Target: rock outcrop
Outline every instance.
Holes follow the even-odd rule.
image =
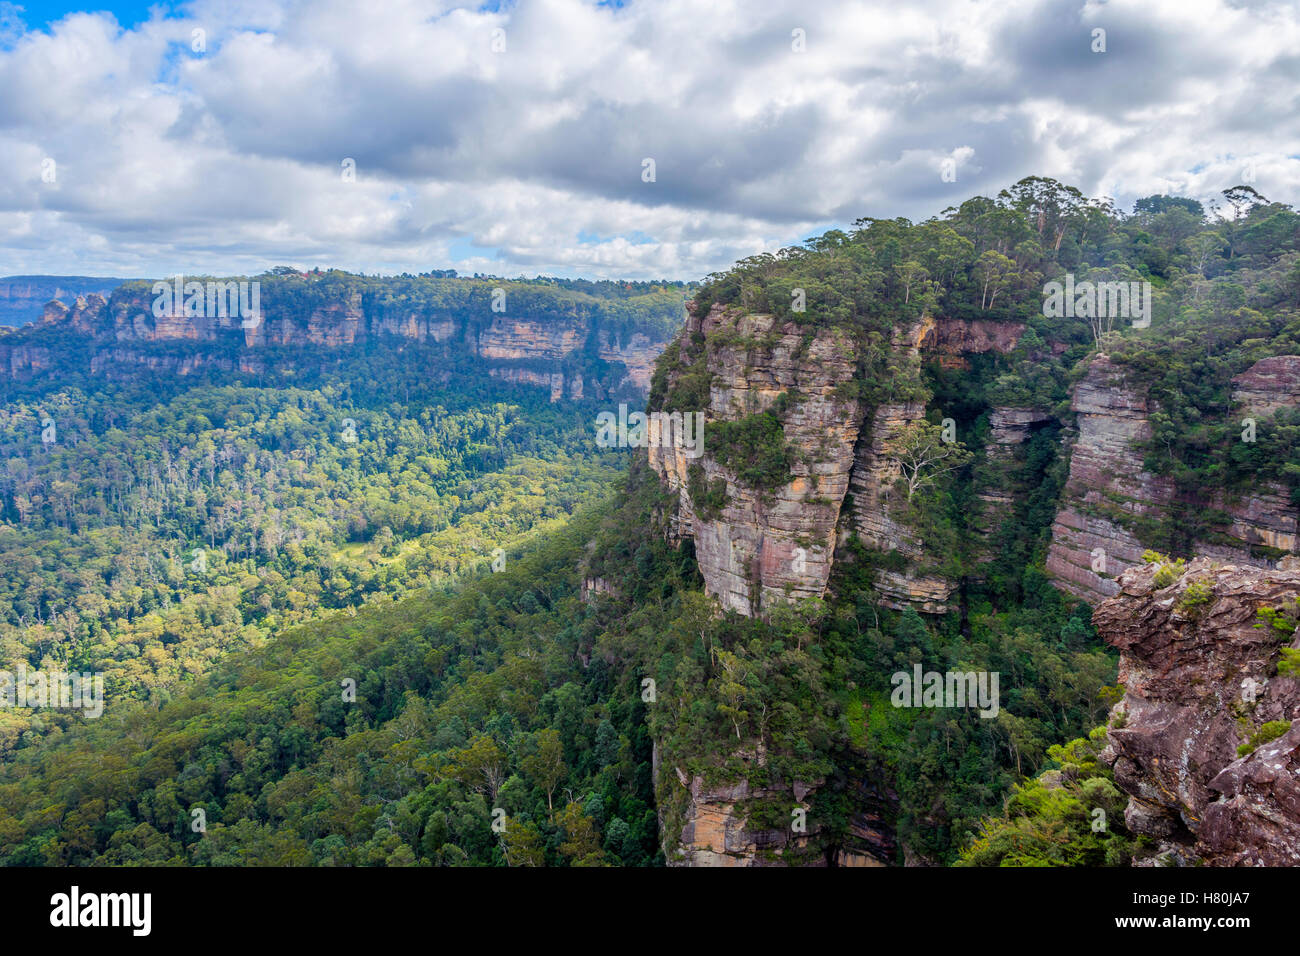
[[[891,555],[906,568],[879,570],[876,584],[883,604],[897,608],[910,605],[933,615],[949,611],[957,582],[939,573],[936,556],[905,518],[905,500],[894,491],[899,466],[882,453],[887,438],[898,429],[925,417],[924,401],[901,398],[867,409],[852,384],[859,374],[859,343],[838,328],[808,328],[716,305],[704,316],[690,316],[679,340],[679,365],[669,370],[670,380],[701,361],[710,380],[708,421],[735,421],[773,407],[782,393],[793,398],[781,417],[785,439],[798,452],[787,483],[775,489],[753,489],[721,465],[709,445],[695,462],[669,443],[651,442],[649,461],[669,489],[678,495],[678,511],[673,520],[678,536],[691,536],[706,589],[723,606],[747,615],[761,612],[776,602],[824,595],[837,552],[854,534],[870,550]],[[985,351],[1009,352],[1025,329],[1022,324],[926,318],[895,331],[891,347],[901,383],[919,381],[921,360],[928,349],[947,359]],[[998,444],[1007,448],[1027,438],[1040,413],[1008,409],[1000,420]],[[691,466],[700,468],[694,488],[726,487],[723,503],[714,513],[691,499]],[[900,396],[916,388],[899,387]]]
[[[40,319],[47,304],[52,300],[72,301],[82,296],[96,295],[106,297],[125,280],[112,278],[65,276],[10,276],[0,278],[0,327],[19,326]]]
[[[1172,481],[1143,469],[1143,453],[1135,446],[1152,439],[1151,416],[1158,410],[1127,372],[1099,354],[1075,390],[1072,407],[1077,414],[1078,431],[1072,446],[1070,473],[1061,507],[1054,524],[1046,569],[1063,589],[1093,604],[1118,592],[1117,576],[1138,565],[1147,546],[1134,530],[1142,519],[1163,516],[1176,496]],[[1197,542],[1196,553],[1226,562],[1273,563],[1279,552],[1292,552],[1298,549],[1297,512],[1279,485],[1264,485],[1232,499],[1214,495],[1199,504],[1227,515],[1229,523],[1218,529],[1213,541]],[[1243,415],[1265,417],[1284,407],[1293,407],[1300,392],[1300,356],[1282,356],[1262,360],[1234,380],[1233,401]]]
[[[782,393],[799,396],[783,418],[784,437],[799,453],[787,483],[776,489],[750,488],[719,463],[707,442],[698,463],[706,486],[719,481],[726,483],[726,502],[718,514],[707,513],[692,500],[688,486],[692,461],[677,447],[650,447],[650,463],[680,498],[680,527],[695,538],[696,556],[708,590],[722,605],[749,616],[776,601],[822,596],[828,581],[840,508],[847,490],[862,410],[856,398],[837,396],[836,387],[854,377],[857,357],[852,344],[842,333],[827,329],[806,342],[802,331],[792,324],[780,324],[771,316],[740,313],[718,306],[701,318],[691,317],[681,339],[686,353],[693,335],[703,335],[712,381],[706,415],[709,421],[734,420],[770,409]]]
[[[1300,693],[1291,677],[1277,677],[1278,642],[1254,626],[1256,608],[1300,588],[1300,572],[1282,570],[1297,543],[1295,510],[1280,487],[1261,486],[1235,498],[1214,497],[1199,504],[1226,516],[1180,583],[1156,593],[1139,531],[1181,502],[1172,480],[1145,470],[1141,445],[1151,440],[1156,407],[1137,378],[1105,355],[1097,355],[1073,393],[1074,423],[1060,421],[1052,409],[1018,404],[963,411],[978,436],[972,478],[973,506],[958,540],[973,581],[997,534],[1053,459],[1025,451],[1041,428],[1062,436],[1071,469],[1054,522],[1047,569],[1061,587],[1098,608],[1097,625],[1125,657],[1121,678],[1128,690],[1111,738],[1117,779],[1131,795],[1129,824],[1180,854],[1221,864],[1259,859],[1254,842],[1233,843],[1233,826],[1267,841],[1266,830],[1300,848],[1289,820],[1269,822],[1270,805],[1290,806],[1292,731],[1239,758],[1236,749],[1267,723],[1292,719]],[[785,481],[754,488],[722,462],[735,459],[707,442],[697,459],[653,429],[647,460],[676,502],[665,522],[676,538],[691,538],[706,590],[724,608],[756,616],[783,602],[824,595],[836,561],[856,560],[855,542],[880,561],[874,579],[880,604],[935,614],[953,611],[959,582],[945,575],[943,548],[924,540],[900,499],[898,464],[884,451],[889,436],[927,416],[926,362],[957,368],[978,351],[1010,352],[1024,329],[1016,325],[926,318],[896,331],[883,361],[878,340],[869,347],[841,328],[813,327],[715,305],[704,315],[691,314],[665,365],[659,399],[678,412],[682,394],[702,404],[709,423],[750,421],[758,411],[775,414],[794,457]],[[660,797],[682,801],[680,842],[664,847],[670,858],[688,865],[761,866],[800,850],[786,832],[751,831],[744,816],[746,800],[775,797],[799,805],[795,793],[750,793],[741,780],[713,785],[682,775]],[[1244,415],[1266,416],[1293,405],[1300,388],[1300,359],[1261,362],[1235,379],[1234,402]],[[861,846],[825,862],[843,865],[894,860],[883,818],[854,822]],[[1255,706],[1234,709],[1232,701],[1246,678],[1269,685]],[[883,368],[894,378],[861,389],[865,368]]]
[[[653,364],[667,342],[654,340],[644,332],[619,333],[600,327],[584,314],[549,316],[489,313],[478,318],[470,307],[457,312],[434,308],[416,309],[389,300],[370,301],[357,290],[343,291],[309,306],[285,291],[263,299],[260,319],[247,325],[239,315],[154,314],[152,295],[133,284],[118,288],[109,299],[94,293],[76,297],[70,307],[59,300],[48,302],[36,323],[6,336],[0,347],[0,374],[19,376],[48,368],[48,349],[24,340],[49,329],[86,338],[91,345],[90,370],[124,375],[134,366],[185,374],[208,367],[256,371],[287,367],[306,358],[279,353],[268,366],[260,354],[272,349],[295,349],[312,346],[328,349],[350,349],[383,339],[421,343],[446,356],[470,356],[479,359],[495,378],[547,388],[552,400],[642,396],[648,390]],[[186,353],[148,348],[158,343],[195,343]],[[239,344],[240,355],[232,359],[227,348],[204,349],[202,345]]]
[[[1070,471],[1063,504],[1055,519],[1046,567],[1064,590],[1093,603],[1118,592],[1117,576],[1127,569],[1140,565],[1145,547],[1128,528],[1126,519],[1160,513],[1173,496],[1172,483],[1145,470],[1134,444],[1151,439],[1150,409],[1144,392],[1130,383],[1124,370],[1099,354],[1074,392],[1072,410],[1077,413],[1078,434],[1072,446]]]
[[[891,826],[887,823],[884,806],[892,795],[883,796],[861,781],[854,802],[856,808],[841,845],[828,847],[823,854],[809,846],[820,830],[815,816],[810,816],[810,798],[820,781],[810,783],[796,782],[789,788],[770,790],[752,788],[743,778],[732,784],[708,784],[699,776],[689,776],[679,768],[673,768],[664,778],[656,768],[657,785],[673,792],[664,793],[660,804],[680,807],[681,827],[679,839],[664,848],[669,866],[752,867],[778,866],[845,867],[877,867],[889,865],[895,859],[897,847]],[[789,813],[792,825],[780,828],[750,828],[744,809],[747,802],[761,799],[777,801],[783,814]],[[804,813],[797,831],[793,824],[796,811]]]
[[[1262,359],[1246,371],[1233,378],[1234,389],[1233,398],[1245,414],[1260,417],[1268,416],[1283,408],[1295,408],[1300,406],[1300,356],[1283,355]]]
[[[971,517],[971,526],[980,539],[972,543],[977,556],[988,561],[993,557],[990,545],[994,536],[1012,514],[1020,491],[1016,478],[1024,465],[1023,447],[1039,428],[1055,420],[1049,410],[1009,406],[993,408],[989,415],[989,434],[984,449],[984,461],[975,476],[976,497],[979,503]],[[979,565],[974,572],[979,574]]]
[[[941,365],[948,367],[963,368],[968,366],[965,356],[990,352],[1008,353],[1015,347],[1026,328],[1023,323],[986,320],[965,320],[925,316],[911,333],[912,344],[918,349],[937,356]]]
[[[669,857],[669,866],[748,867],[782,865],[788,852],[805,848],[809,835],[796,833],[789,829],[750,830],[739,807],[744,800],[777,797],[785,797],[792,807],[807,810],[805,799],[811,787],[797,786],[795,792],[753,790],[745,780],[729,785],[707,786],[700,776],[689,777],[676,768],[673,783],[689,791],[678,848]]]
[[[1125,820],[1132,831],[1156,841],[1157,853],[1136,862],[1202,863],[1219,866],[1242,865],[1300,865],[1300,683],[1278,669],[1283,647],[1300,648],[1300,633],[1283,637],[1271,626],[1256,627],[1259,608],[1293,608],[1300,593],[1300,571],[1224,565],[1202,558],[1192,561],[1178,580],[1160,589],[1155,564],[1129,569],[1118,578],[1120,593],[1099,605],[1093,619],[1102,637],[1121,652],[1119,680],[1126,692],[1112,713],[1106,759],[1113,767],[1117,785],[1130,796]]]

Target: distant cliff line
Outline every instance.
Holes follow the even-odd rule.
[[[17,330],[0,330],[0,371],[15,379],[54,368],[62,361],[88,361],[88,371],[107,372],[141,365],[183,374],[206,366],[253,372],[268,371],[268,357],[256,353],[280,347],[351,348],[391,337],[432,346],[435,354],[482,359],[493,377],[549,388],[552,399],[645,395],[655,358],[684,321],[687,287],[681,283],[613,282],[550,279],[508,280],[437,275],[376,278],[337,272],[283,272],[258,276],[259,322],[249,322],[228,310],[188,309],[184,299],[160,310],[154,281],[138,280],[122,283],[107,296],[95,293],[47,302],[36,322]],[[70,344],[90,345],[90,358],[60,356]],[[207,277],[186,277],[195,289],[203,289]],[[160,351],[151,345],[193,346]]]

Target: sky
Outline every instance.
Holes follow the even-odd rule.
[[[253,274],[279,264],[388,274],[450,268],[469,273],[689,280],[867,216],[923,220],[978,194],[990,196],[1026,175],[1048,175],[1129,209],[1138,197],[1162,192],[1206,200],[1244,181],[1270,199],[1300,206],[1300,3],[1262,0],[997,0],[622,0],[523,0],[464,5],[433,0],[231,0],[97,6],[0,0],[0,171],[0,273],[154,277],[177,274]]]

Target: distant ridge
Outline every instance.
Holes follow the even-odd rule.
[[[106,296],[128,279],[107,277],[30,275],[0,276],[0,326],[18,326],[38,319],[45,303],[55,298],[70,300],[79,295],[97,293]]]

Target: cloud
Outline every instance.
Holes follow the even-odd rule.
[[[576,0],[522,0],[501,9],[419,0],[220,3],[201,0],[124,30],[107,14],[76,13],[36,30],[0,3],[0,206],[0,273],[189,274],[256,271],[279,262],[374,272],[454,267],[466,272],[693,278],[864,215],[923,219],[975,194],[990,194],[1027,174],[1050,175],[1122,204],[1159,190],[1209,198],[1253,168],[1256,188],[1276,201],[1300,201],[1299,14],[1294,4],[1213,0],[971,2],[958,0],[743,3],[739,0],[635,0],[620,7]],[[939,176],[945,158],[956,161],[957,182]],[[1097,29],[1105,30],[1105,52],[1094,52]],[[355,181],[343,177],[345,159],[355,162]],[[654,160],[654,181],[642,177],[646,159]]]

